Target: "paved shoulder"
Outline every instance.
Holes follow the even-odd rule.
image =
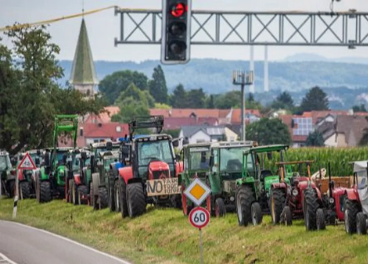
[[[17,223],[0,220],[0,259],[8,259],[10,264],[11,260],[19,264],[69,264],[73,263],[84,264],[102,264],[131,264],[128,262],[81,244],[69,239],[56,235],[46,231],[27,226]]]

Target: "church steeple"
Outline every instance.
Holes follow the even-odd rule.
[[[78,90],[87,96],[93,98],[94,94],[94,87],[99,83],[96,74],[92,54],[88,37],[87,30],[84,17],[81,24],[79,36],[75,53],[72,69],[70,78],[70,82],[74,88]]]

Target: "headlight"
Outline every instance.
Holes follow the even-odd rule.
[[[297,189],[293,189],[292,191],[292,195],[295,196],[297,196],[299,192],[298,191]]]
[[[329,199],[329,203],[332,204],[334,203],[334,198],[330,197]]]
[[[232,195],[230,198],[230,201],[234,201],[235,199]]]

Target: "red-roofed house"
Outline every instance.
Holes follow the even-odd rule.
[[[107,123],[111,122],[111,117],[116,114],[119,113],[120,110],[118,106],[109,106],[104,108],[104,110],[106,110],[106,112],[101,113],[98,115],[90,114],[85,116],[84,121],[84,123]]]
[[[245,117],[246,123],[251,123],[259,120],[261,116],[259,110],[250,109],[246,109],[245,112]],[[239,108],[237,109],[232,109],[231,118],[231,124],[241,124],[241,109]]]

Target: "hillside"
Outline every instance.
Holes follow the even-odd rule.
[[[269,62],[269,81],[271,90],[280,90],[299,91],[317,85],[324,87],[346,87],[351,88],[366,87],[368,83],[368,65],[362,64],[355,64],[328,62]],[[169,89],[173,89],[180,81],[186,89],[202,87],[206,93],[220,93],[237,88],[231,84],[232,74],[233,70],[242,69],[249,69],[249,61],[235,61],[211,59],[194,59],[186,65],[163,66]],[[145,73],[148,77],[152,76],[153,68],[159,64],[159,61],[145,61],[141,63],[129,62],[121,62],[97,61],[95,62],[98,77],[100,80],[106,75],[119,70],[136,70]],[[256,87],[257,91],[263,91],[263,72],[264,66],[263,62],[258,61],[255,63],[256,81]],[[65,69],[65,78],[61,80],[62,85],[68,79],[71,71],[71,61],[60,61],[60,65]]]

